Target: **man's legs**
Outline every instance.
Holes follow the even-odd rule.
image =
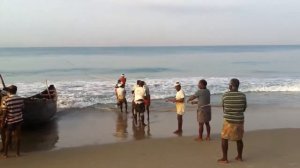
[[[0,129],[1,136],[2,146],[0,151],[1,153],[4,152],[5,142],[5,129],[3,128]]]
[[[16,152],[16,156],[20,156],[20,152],[21,138],[21,124],[19,124],[16,129],[15,132],[16,140],[17,148]]]
[[[146,105],[147,117],[148,122],[150,120],[149,115],[149,109],[150,105]]]
[[[178,125],[178,129],[173,133],[178,134],[182,133],[183,118],[183,116],[179,114],[177,114]]]
[[[4,152],[3,156],[6,157],[8,156],[8,151],[9,145],[11,141],[12,136],[11,138],[12,132],[9,127],[7,129],[6,127],[5,135],[5,139]]]
[[[141,122],[143,126],[147,126],[146,125],[144,121],[144,113],[140,113],[141,117]]]
[[[222,139],[222,151],[223,157],[222,158],[218,160],[218,162],[223,163],[228,163],[228,159],[227,155],[228,149],[228,140],[226,139]]]
[[[128,111],[127,108],[128,110],[127,100],[126,98],[125,101],[125,109],[127,114],[128,112]]]
[[[206,140],[208,140],[209,142],[210,138],[210,130],[211,130],[209,122],[205,122],[205,124],[207,132]]]
[[[238,155],[235,159],[239,161],[243,161],[242,155],[243,151],[243,145],[244,147],[243,142],[242,140],[238,140],[237,143],[237,149]]]
[[[123,101],[119,101],[120,107],[120,111],[123,112]]]
[[[135,110],[135,103],[133,99],[132,104],[132,115],[134,118],[135,114],[135,112],[134,114]]]
[[[195,140],[202,141],[203,139],[203,129],[204,123],[200,123],[199,121],[199,131],[198,129],[199,134],[197,139]]]

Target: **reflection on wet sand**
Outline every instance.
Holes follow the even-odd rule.
[[[28,126],[24,127],[22,131],[22,135],[21,148],[22,152],[42,151],[43,150],[50,150],[55,148],[55,144],[57,143],[59,138],[58,135],[57,122],[55,119],[51,121],[42,125],[34,126]]]
[[[132,126],[133,136],[135,140],[141,140],[146,138],[150,138],[151,137],[150,128],[150,123],[149,120],[146,126],[143,126],[143,125],[140,121],[137,125],[133,119],[132,123]],[[146,132],[145,130],[146,128]]]
[[[117,116],[116,125],[116,131],[114,135],[122,140],[126,139],[128,134],[127,129],[128,125],[127,123],[128,119],[127,118],[127,114],[125,113],[118,112]]]
[[[116,112],[117,115],[116,120],[116,127],[115,131],[114,136],[118,138],[118,140],[124,140],[128,139],[128,130],[127,132],[128,124],[128,113]],[[148,138],[151,136],[150,129],[150,124],[149,120],[146,126],[145,125],[144,127],[140,120],[138,123],[135,123],[134,119],[132,117],[132,127],[133,139],[137,140],[141,140],[147,138]]]

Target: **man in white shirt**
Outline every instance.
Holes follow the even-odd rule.
[[[134,116],[135,112],[135,104],[134,99],[135,101],[135,95],[134,97],[135,93],[134,92],[136,88],[137,88],[139,83],[140,83],[140,80],[137,80],[136,84],[132,87],[131,94],[132,92],[132,116]]]
[[[117,102],[120,108],[121,112],[123,112],[123,103],[125,103],[125,109],[127,114],[127,104],[126,95],[126,91],[123,84],[118,84],[118,88],[116,89],[117,101],[119,102]]]
[[[185,106],[184,102],[185,96],[184,92],[181,87],[181,84],[178,82],[176,82],[175,86],[176,92],[177,90],[176,97],[172,99],[167,100],[176,104],[176,108],[178,124],[178,129],[172,133],[176,134],[180,134],[184,131],[182,131],[183,119],[183,115],[185,111]]]
[[[145,107],[144,100],[146,97],[146,92],[144,88],[143,89],[143,84],[144,83],[140,82],[138,83],[138,87],[135,88],[134,93],[134,98],[135,108],[136,114],[135,112],[134,117],[137,124],[137,114],[139,114],[139,116],[143,125],[145,126],[146,124],[144,122],[144,117]]]

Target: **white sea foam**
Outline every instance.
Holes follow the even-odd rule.
[[[113,103],[115,102],[114,89],[115,81],[105,81],[91,80],[89,81],[60,81],[52,83],[56,86],[59,95],[58,100],[58,104],[59,108],[78,108],[85,107],[100,103],[102,104]],[[262,79],[258,78],[239,78],[241,82],[240,90],[244,92],[300,92],[300,78],[266,78]],[[186,95],[192,95],[197,89],[197,82],[203,77],[190,77],[188,78],[184,78],[144,79],[148,85],[150,89],[152,99],[162,99],[174,96],[175,94],[174,83],[178,81],[181,82]],[[226,92],[228,89],[228,83],[231,78],[221,77],[206,78],[208,86],[212,94],[220,94]],[[19,94],[22,96],[29,96],[37,93],[46,88],[44,83],[36,82],[38,83],[16,83],[19,89]],[[126,86],[128,102],[132,100],[131,95],[131,88],[134,84],[136,80],[129,80]]]

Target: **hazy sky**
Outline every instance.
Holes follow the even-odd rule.
[[[0,0],[0,47],[57,46],[108,46],[183,45],[220,45],[253,44],[300,44],[300,0]]]

